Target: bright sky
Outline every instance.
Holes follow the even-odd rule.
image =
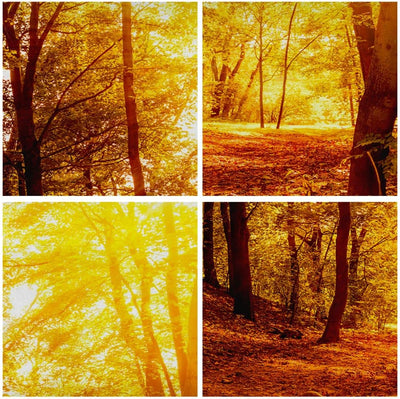
[[[23,315],[32,303],[37,294],[37,285],[21,284],[10,289],[10,297],[9,299],[12,306],[11,315],[12,318],[18,318],[23,316]]]

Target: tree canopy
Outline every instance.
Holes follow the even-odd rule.
[[[4,173],[4,194],[9,195],[22,195],[29,191],[30,170],[40,174],[43,195],[132,195],[134,190],[128,157],[127,123],[124,104],[121,5],[117,3],[86,2],[82,3],[21,3],[3,3],[4,59],[4,69],[11,71],[5,74],[3,94],[4,123],[3,127]],[[196,184],[196,131],[197,47],[196,43],[197,9],[195,3],[172,3],[132,3],[132,21],[133,87],[136,98],[139,129],[139,144],[147,195],[193,195]],[[30,122],[24,131],[21,122],[28,115],[22,111],[30,106],[31,110]],[[18,89],[22,81],[25,87]]]
[[[196,204],[182,204],[52,203],[13,203],[4,205],[4,390],[6,395],[44,396],[195,396],[197,379],[197,311],[196,298],[197,251]]]

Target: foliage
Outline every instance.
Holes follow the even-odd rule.
[[[358,104],[360,92],[363,88],[360,66],[357,56],[356,42],[352,29],[351,10],[346,3],[312,3],[298,3],[294,17],[288,53],[288,76],[285,106],[283,116],[286,124],[312,124],[321,123],[348,126],[352,123]],[[284,72],[284,57],[288,26],[294,4],[286,3],[266,3],[261,6],[256,3],[228,3],[205,3],[204,12],[204,98],[203,102],[204,118],[210,118],[210,110],[217,100],[215,96],[216,81],[213,75],[213,59],[220,71],[225,63],[231,72],[239,57],[241,46],[245,47],[245,57],[235,78],[233,92],[229,78],[225,81],[222,102],[233,93],[233,105],[230,113],[222,116],[226,118],[250,122],[259,121],[259,88],[258,73],[252,82],[250,78],[255,70],[259,59],[260,28],[263,32],[263,46],[264,116],[266,121],[272,123],[276,122],[282,90],[282,83]],[[243,98],[245,103],[241,104]]]
[[[29,396],[145,396],[146,388],[143,375],[149,351],[147,324],[152,323],[155,340],[159,347],[176,394],[180,395],[176,349],[173,342],[173,332],[180,329],[184,339],[184,352],[188,350],[189,307],[196,278],[196,207],[189,204],[180,204],[52,203],[17,203],[4,205],[4,390],[7,394]],[[179,328],[169,312],[171,278],[174,274],[176,279],[175,287],[176,303],[173,304],[180,314]],[[175,236],[167,235],[165,225],[166,217],[165,206],[171,206],[175,228]],[[131,342],[124,340],[127,328],[118,309],[127,308]],[[177,253],[173,255],[168,244],[169,239],[176,240]],[[122,286],[120,294],[115,289],[115,282],[119,275]],[[143,317],[148,305],[150,310],[146,321]],[[150,283],[147,299],[145,281]],[[161,371],[159,363],[155,363],[154,370]],[[165,393],[169,394],[164,377]]]
[[[41,152],[45,195],[133,195],[133,190],[127,153],[126,119],[123,96],[122,77],[121,9],[118,3],[69,3],[64,6],[45,42],[37,64],[33,102],[36,138],[43,136]],[[195,193],[197,163],[196,158],[195,118],[196,92],[196,3],[133,3],[133,21],[134,83],[139,119],[140,149],[144,170],[148,195],[191,195]],[[16,125],[8,76],[6,75],[3,88],[5,114],[4,123],[3,147],[9,164],[15,168],[16,157],[21,151],[19,144],[15,145]],[[14,26],[21,40],[21,67],[26,68],[28,43],[30,3],[21,3],[15,18]],[[16,172],[7,167],[5,179],[5,193],[16,196],[17,191],[12,179]],[[40,3],[40,24],[44,25],[53,11],[56,3]],[[9,70],[15,62],[15,56],[5,47],[4,68]]]
[[[361,247],[358,262],[357,284],[362,292],[361,298],[354,305],[356,309],[347,304],[345,319],[349,318],[353,311],[357,310],[360,320],[358,327],[364,326],[369,329],[381,330],[388,324],[396,323],[397,261],[395,248],[396,242],[396,203],[354,203],[352,207],[353,226],[358,232],[362,225],[368,231]],[[295,226],[296,253],[300,268],[300,282],[299,311],[306,325],[321,325],[328,313],[335,287],[335,238],[338,219],[336,203],[295,203],[293,218]],[[289,215],[286,203],[257,203],[248,221],[250,236],[249,246],[250,254],[250,263],[254,294],[277,304],[284,310],[288,310],[291,289],[290,268],[290,257],[288,243],[288,225]],[[214,237],[215,261],[219,281],[223,286],[228,287],[226,246],[220,213],[215,210]],[[322,232],[321,250],[317,251],[311,247],[312,234],[317,226]],[[320,295],[316,289],[316,284],[320,284]],[[249,204],[248,213],[256,204]],[[348,258],[350,259],[351,246],[349,243]]]

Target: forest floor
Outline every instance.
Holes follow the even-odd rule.
[[[256,124],[223,122],[203,122],[203,195],[283,195],[346,195],[350,163],[349,158],[353,132],[352,128],[297,126],[284,127],[278,130],[271,126],[261,129]],[[388,182],[388,195],[396,195],[395,178],[392,182]]]
[[[294,327],[303,333],[302,339],[282,339],[277,335],[270,332],[273,328],[283,329],[288,328],[281,311],[273,304],[263,299],[255,297],[256,324],[233,314],[233,299],[222,289],[216,289],[204,283],[203,301],[203,396],[342,396],[347,397],[370,396],[397,396],[397,338],[395,332],[382,334],[378,334],[345,330],[341,330],[341,342],[334,344],[317,345],[316,341],[322,335],[323,325],[318,328],[302,327]]]

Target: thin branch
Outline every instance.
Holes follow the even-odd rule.
[[[110,46],[106,49],[93,60],[69,83],[62,93],[59,99],[53,112],[49,118],[47,122],[39,136],[38,141],[40,145],[42,143],[49,128],[52,122],[60,110],[62,101],[67,93],[71,88],[90,68],[109,51],[116,46],[116,45],[122,38],[115,42]]]

